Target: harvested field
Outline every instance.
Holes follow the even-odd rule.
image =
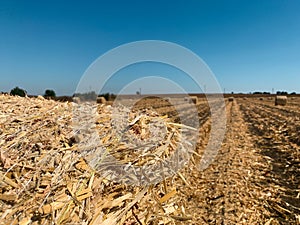
[[[189,126],[181,126],[192,124],[195,119],[191,113],[190,106],[182,99],[175,99],[176,105],[171,105],[170,100],[151,98],[137,102],[129,113],[130,126],[125,127],[122,142],[118,139],[118,132],[112,129],[111,118],[113,107],[109,105],[93,104],[85,105],[98,112],[92,127],[85,128],[96,130],[102,146],[118,161],[140,166],[152,166],[154,158],[165,159],[174,155],[178,139],[184,137],[183,152],[196,137],[196,148],[187,164],[167,178],[152,185],[141,186],[129,184],[123,176],[117,183],[115,174],[109,172],[116,166],[108,163],[94,170],[90,163],[95,155],[79,146],[87,140],[85,136],[73,129],[75,123],[80,124],[84,118],[73,122],[75,103],[69,102],[59,102],[38,98],[24,98],[0,95],[0,224],[110,224],[132,225],[137,224],[262,224],[268,225],[287,224],[300,224],[300,98],[288,99],[286,106],[275,106],[273,99],[242,98],[226,101],[226,109],[227,131],[221,148],[213,163],[202,172],[197,168],[209,139],[212,121],[208,103],[204,98],[200,98],[196,106],[200,128],[198,134]],[[124,144],[131,140],[129,135],[136,135],[136,142],[140,144],[147,139],[151,142],[151,146],[143,145],[143,149],[136,151],[135,146],[128,147]],[[144,179],[151,179],[151,171],[147,170]],[[176,109],[186,112],[184,118],[180,117]],[[154,136],[149,132],[149,126],[156,128]],[[123,120],[116,120],[121,127]],[[128,109],[120,108],[120,114]],[[143,183],[142,178],[136,182]],[[100,154],[105,156],[106,151]]]

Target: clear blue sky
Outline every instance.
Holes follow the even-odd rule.
[[[300,0],[286,0],[218,1],[84,1],[19,1],[9,0],[0,2],[0,91],[8,91],[14,87],[19,86],[25,89],[31,94],[42,94],[47,89],[54,89],[58,95],[72,94],[76,88],[78,81],[86,69],[94,60],[107,51],[119,45],[138,40],[161,40],[174,42],[188,48],[197,54],[205,61],[215,74],[221,86],[229,92],[243,92],[281,90],[300,92]],[[114,92],[118,91],[125,81],[116,79],[105,89]],[[134,70],[125,68],[123,72],[138,77],[141,69]],[[194,91],[193,86],[187,80],[184,87],[189,91]],[[170,69],[162,69],[160,73],[177,73],[177,71]],[[158,74],[160,69],[156,68],[152,75]],[[150,73],[147,69],[146,65],[143,72]]]

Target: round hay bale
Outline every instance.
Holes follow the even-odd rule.
[[[106,103],[106,99],[103,97],[97,97],[97,103],[100,104],[105,104]]]
[[[199,104],[198,103],[198,97],[196,96],[191,96],[189,99],[189,103]]]
[[[40,95],[39,96],[38,94],[37,99],[41,100],[44,100],[44,97]]]
[[[233,102],[234,101],[234,97],[229,97],[228,100],[229,102]]]
[[[165,102],[166,101],[170,103],[171,102],[171,98],[170,97],[166,97],[168,98],[165,98]]]
[[[75,103],[79,104],[80,102],[80,98],[78,97],[73,97],[73,99],[72,99],[74,103]]]
[[[287,103],[287,97],[285,96],[276,96],[275,101],[275,105],[277,106],[278,105],[285,106]]]

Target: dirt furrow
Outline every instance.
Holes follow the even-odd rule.
[[[275,106],[274,101],[263,101],[251,99],[247,99],[249,105],[250,104],[261,105],[267,108],[273,109],[275,111],[285,114],[292,114],[292,116],[295,116],[295,113],[299,118],[300,114],[299,109],[300,103],[295,103],[290,101],[292,100],[288,99],[288,101],[287,105],[283,106]]]
[[[268,221],[268,212],[264,207],[264,201],[260,200],[265,193],[262,193],[260,185],[256,184],[256,180],[262,175],[263,169],[259,170],[254,169],[261,164],[262,159],[255,151],[249,134],[238,107],[235,102],[227,104],[227,134],[223,145],[215,161],[205,170],[201,172],[191,168],[190,175],[193,179],[187,178],[193,188],[186,187],[182,192],[189,197],[191,204],[187,209],[195,214],[201,215],[197,224],[261,224]]]
[[[274,115],[267,113],[253,105],[249,105],[241,104],[241,108],[243,112],[245,120],[248,122],[249,129],[256,138],[256,142],[255,147],[259,149],[261,155],[263,155],[265,159],[265,163],[268,167],[264,174],[264,177],[261,181],[262,184],[270,189],[270,197],[267,201],[267,207],[272,215],[278,223],[276,224],[297,224],[298,222],[297,216],[300,212],[300,199],[299,201],[300,175],[299,146],[290,142],[291,140],[284,129],[285,125],[284,121],[282,121],[273,118]]]

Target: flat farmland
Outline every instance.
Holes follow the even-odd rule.
[[[0,95],[0,224],[120,224],[124,225],[147,224],[300,224],[300,97],[288,97],[287,106],[275,106],[274,97],[266,98],[235,97],[233,101],[225,100],[225,108],[220,108],[226,111],[226,133],[220,149],[213,162],[204,170],[199,170],[198,166],[209,140],[212,123],[210,108],[205,98],[199,98],[196,105],[197,113],[195,117],[189,104],[182,98],[167,100],[156,98],[149,98],[134,103],[131,109],[119,108],[120,115],[128,111],[129,118],[117,120],[120,127],[124,126],[124,142],[118,140],[118,132],[113,131],[111,111],[115,106],[91,104],[87,106],[95,110],[97,115],[92,121],[91,129],[96,132],[101,141],[99,148],[105,146],[104,154],[88,154],[95,146],[80,149],[80,144],[89,139],[74,130],[74,123],[82,124],[87,119],[82,117],[74,122],[74,111],[75,103],[54,101],[41,98],[24,98]],[[93,167],[93,158],[105,157],[108,152],[118,161],[138,166],[157,164],[158,161],[172,157],[182,133],[188,137],[183,148],[196,138],[195,147],[188,162],[171,176],[150,185],[131,185],[120,179],[116,180],[114,174],[109,173],[113,165],[107,163],[100,167]],[[132,136],[136,139],[144,141],[151,140],[151,145],[144,144],[142,149],[127,144]],[[197,136],[188,124],[196,120],[200,123]],[[154,137],[149,130],[150,125],[155,127]],[[143,179],[150,179],[147,172]]]

